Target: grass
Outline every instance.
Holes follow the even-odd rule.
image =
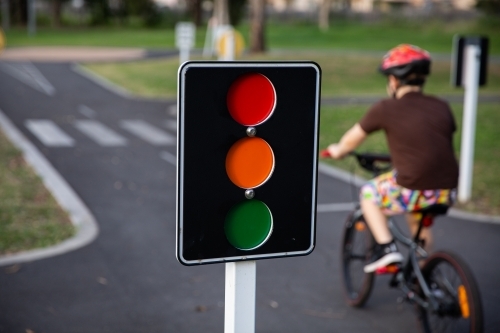
[[[491,54],[498,54],[500,50],[500,36],[497,31],[500,27],[499,21],[471,20],[457,20],[451,21],[437,18],[416,20],[403,18],[397,18],[374,21],[347,20],[342,18],[334,19],[331,23],[330,29],[323,31],[319,30],[316,25],[306,24],[294,24],[290,25],[280,24],[270,24],[268,30],[268,39],[270,47],[275,48],[339,49],[385,51],[401,43],[409,43],[421,46],[432,52],[450,53],[452,37],[456,34],[476,34],[489,36],[491,41]]]
[[[278,55],[251,57],[250,60],[291,60],[299,57],[317,61],[323,69],[322,85],[322,97],[330,96],[370,94],[385,95],[384,79],[375,70],[379,61],[375,56],[354,54],[328,54],[320,53],[306,53],[301,56],[284,54]],[[495,124],[500,123],[500,104],[479,105],[477,128],[473,197],[473,201],[462,208],[478,212],[500,214],[500,179],[495,172],[500,169],[500,150],[496,147],[500,139],[500,133]],[[137,94],[160,97],[175,97],[178,59],[173,59],[110,64],[88,64],[88,68]],[[361,118],[367,107],[356,106],[331,107],[327,106],[322,108],[320,139],[321,148],[339,139],[341,134]],[[459,93],[463,91],[449,87],[450,62],[438,60],[433,63],[433,73],[425,90],[436,95]],[[480,90],[482,94],[497,94],[500,90],[500,64],[490,64],[488,86]],[[371,135],[360,150],[375,151],[387,151],[385,139],[382,133]],[[334,163],[339,167],[350,170],[356,163],[351,159]],[[452,105],[458,123],[461,123],[461,105]],[[460,129],[455,137],[456,152],[458,156],[460,144]]]
[[[380,61],[379,57],[354,53],[337,53],[327,54],[319,52],[310,52],[298,54],[289,52],[277,54],[244,57],[248,60],[297,60],[304,59],[316,61],[322,68],[322,97],[330,96],[362,94],[385,95],[385,82],[383,78],[376,70]],[[172,59],[116,63],[86,64],[88,68],[101,75],[135,93],[147,96],[155,97],[172,98],[176,96],[177,72],[179,61],[176,57]],[[450,62],[445,60],[437,60],[433,62],[432,75],[425,89],[435,94],[459,94],[463,90],[450,87]],[[479,90],[481,94],[497,94],[500,90],[500,63],[491,63],[489,66],[487,86]]]
[[[67,215],[58,205],[31,168],[25,163],[21,153],[0,133],[0,190],[0,254],[8,254],[30,249],[45,247],[58,243],[74,235],[75,231]]]
[[[449,53],[451,49],[452,38],[456,34],[480,34],[490,36],[490,54],[500,54],[500,20],[496,19],[487,22],[483,19],[467,20],[422,19],[418,20],[389,19],[370,22],[359,20],[340,18],[334,18],[328,31],[320,31],[316,24],[300,22],[268,22],[266,35],[268,46],[272,49],[286,49],[357,50],[383,52],[400,43],[412,43],[425,48],[432,52]],[[172,28],[153,29],[122,27],[90,28],[86,27],[61,29],[39,28],[35,37],[29,37],[25,29],[16,28],[6,32],[7,47],[20,46],[48,45],[57,46],[63,45],[72,46],[103,46],[153,48],[175,48],[175,34]],[[202,27],[197,30],[196,47],[203,47],[206,29]],[[248,42],[249,25],[245,23],[238,27]]]
[[[500,121],[500,104],[485,104],[478,107],[473,180],[472,199],[469,203],[460,207],[470,211],[500,215],[500,177],[497,176],[500,169],[500,151],[497,146],[500,141],[500,132],[497,125]],[[324,149],[329,144],[338,141],[345,131],[360,119],[366,111],[366,107],[360,106],[348,106],[334,107],[328,106],[322,108],[320,127],[320,149]],[[372,135],[359,147],[357,151],[388,152],[385,136],[380,131]],[[460,148],[462,113],[462,106],[454,104],[452,108],[459,128],[454,137],[454,144],[457,157],[459,156]],[[359,174],[365,177],[369,177],[369,173],[361,172],[353,158],[347,158],[340,161],[324,160],[328,163],[347,170],[355,170]]]

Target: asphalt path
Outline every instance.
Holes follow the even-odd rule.
[[[40,64],[33,65],[45,81],[38,76],[37,85],[25,83],[22,72],[17,77],[8,70],[0,70],[0,108],[21,131],[34,143],[72,187],[90,209],[99,223],[100,233],[97,239],[86,247],[66,254],[13,267],[0,267],[0,332],[10,333],[131,332],[222,332],[224,317],[224,264],[197,267],[184,267],[175,259],[175,181],[176,173],[171,157],[175,155],[175,146],[167,143],[152,144],[124,129],[122,120],[140,120],[174,136],[175,132],[171,125],[176,116],[170,111],[175,102],[153,101],[125,98],[103,88],[72,70],[70,64]],[[344,210],[318,213],[316,250],[310,256],[258,261],[257,267],[256,332],[416,332],[415,319],[411,305],[396,303],[399,291],[388,289],[388,277],[377,277],[375,289],[365,308],[360,310],[349,308],[343,300],[339,271],[339,245],[342,225],[348,213]],[[459,253],[471,266],[479,284],[485,310],[486,332],[497,332],[500,325],[500,283],[500,225],[442,217],[434,225],[436,248],[446,248]],[[352,202],[353,192],[348,184],[320,173],[319,178],[319,204]],[[72,144],[58,147],[45,144],[27,127],[28,121],[49,120],[70,137]],[[106,146],[78,129],[77,124],[89,120],[104,125],[124,140]]]

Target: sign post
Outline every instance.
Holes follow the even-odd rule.
[[[195,45],[195,36],[196,28],[194,24],[190,22],[178,22],[175,27],[176,35],[176,46],[179,50],[180,54],[179,53],[180,65],[189,60],[189,55],[190,51]]]
[[[462,86],[465,88],[460,159],[460,166],[458,190],[458,198],[459,202],[464,203],[470,200],[472,188],[474,152],[477,109],[478,87],[485,84],[486,80],[486,72],[488,45],[488,39],[479,37],[464,37],[456,36],[454,42],[454,58],[452,64],[452,83],[456,86]]]
[[[256,260],[311,254],[315,245],[316,200],[320,81],[321,71],[318,65],[312,62],[204,62],[186,62],[179,68],[179,91],[177,187],[177,257],[180,263],[190,266],[213,263],[226,263],[225,333],[253,333],[255,326],[255,302]]]
[[[256,261],[245,261],[241,262],[234,262],[226,263],[225,292],[225,318],[224,333],[253,333],[255,330],[255,305],[256,283]]]

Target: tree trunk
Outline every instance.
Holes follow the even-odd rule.
[[[251,53],[260,53],[264,52],[266,48],[265,41],[265,0],[250,0],[251,23],[250,32],[250,49]]]
[[[188,8],[191,15],[194,23],[197,27],[201,26],[202,20],[202,10],[201,6],[202,2],[201,0],[189,0],[188,3]]]
[[[216,18],[216,22],[217,26],[224,25],[229,25],[229,15],[228,4],[228,0],[214,0],[214,17]]]
[[[61,0],[52,0],[52,26],[55,28],[59,28],[61,25],[61,14],[62,4]]]
[[[331,5],[331,0],[322,0],[322,2],[319,9],[319,14],[318,18],[319,28],[324,31],[328,30],[329,26],[329,17]]]

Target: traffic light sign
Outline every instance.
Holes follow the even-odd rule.
[[[320,81],[321,71],[318,65],[311,62],[189,62],[179,68],[178,161],[177,245],[177,258],[183,264],[188,265],[302,255],[309,254],[314,249],[315,234],[317,169]]]

